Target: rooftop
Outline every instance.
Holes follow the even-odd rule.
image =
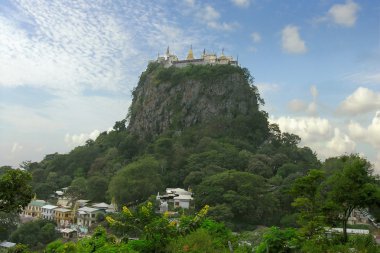
[[[59,206],[51,205],[47,204],[49,205],[45,205],[41,207],[44,209],[53,209],[58,207]]]
[[[71,212],[71,210],[66,208],[56,208],[55,211],[58,212]]]
[[[98,208],[85,207],[81,207],[83,208],[79,208],[78,211],[79,212],[83,211],[81,212],[91,213],[96,211],[100,211],[99,210]]]

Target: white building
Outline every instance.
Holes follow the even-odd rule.
[[[190,202],[194,199],[189,195],[180,195],[175,197],[174,198],[174,207],[178,208],[178,207],[186,209],[189,209],[190,207]]]
[[[89,227],[94,223],[96,222],[96,213],[100,211],[98,208],[84,207],[82,207],[78,209],[77,214],[77,225],[82,226]]]
[[[191,205],[191,201],[193,200],[192,193],[181,188],[167,188],[166,190],[166,194],[163,195],[157,194],[157,200],[160,200],[160,212],[162,212],[166,211],[168,207],[167,203],[174,203],[174,208],[180,208],[189,209]]]
[[[50,220],[54,220],[54,209],[58,208],[58,206],[52,205],[45,205],[41,207],[43,208],[42,209],[41,214],[43,219]]]

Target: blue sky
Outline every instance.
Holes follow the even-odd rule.
[[[200,55],[203,49],[220,54],[224,47],[225,54],[239,58],[239,63],[250,70],[262,96],[266,102],[264,109],[269,112],[271,122],[278,123],[282,130],[300,135],[303,140],[301,144],[310,146],[322,158],[355,152],[366,157],[380,170],[380,2],[368,0],[323,0],[309,1],[287,0],[229,0],[221,1],[180,0],[142,1],[52,1],[0,0],[0,164],[16,166],[24,160],[38,161],[47,154],[57,152],[66,152],[113,126],[114,122],[125,118],[131,99],[131,92],[148,61],[165,52],[167,45],[180,58],[184,58],[191,44],[196,55]]]

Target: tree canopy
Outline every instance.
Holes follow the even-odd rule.
[[[33,192],[30,183],[32,179],[30,173],[23,171],[19,170],[9,169],[0,175],[0,211],[9,213],[12,212],[19,212],[29,203],[33,196]]]

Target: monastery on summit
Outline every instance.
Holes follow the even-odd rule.
[[[158,62],[162,64],[167,68],[171,66],[180,67],[184,67],[191,64],[196,65],[205,65],[209,64],[213,65],[222,64],[227,64],[237,66],[238,64],[237,60],[234,60],[233,57],[224,55],[224,50],[222,51],[222,55],[218,57],[215,53],[208,53],[204,50],[200,58],[194,58],[192,47],[191,46],[187,56],[185,60],[179,60],[177,56],[173,54],[171,54],[168,47],[165,55],[163,56],[158,56],[156,62]]]

